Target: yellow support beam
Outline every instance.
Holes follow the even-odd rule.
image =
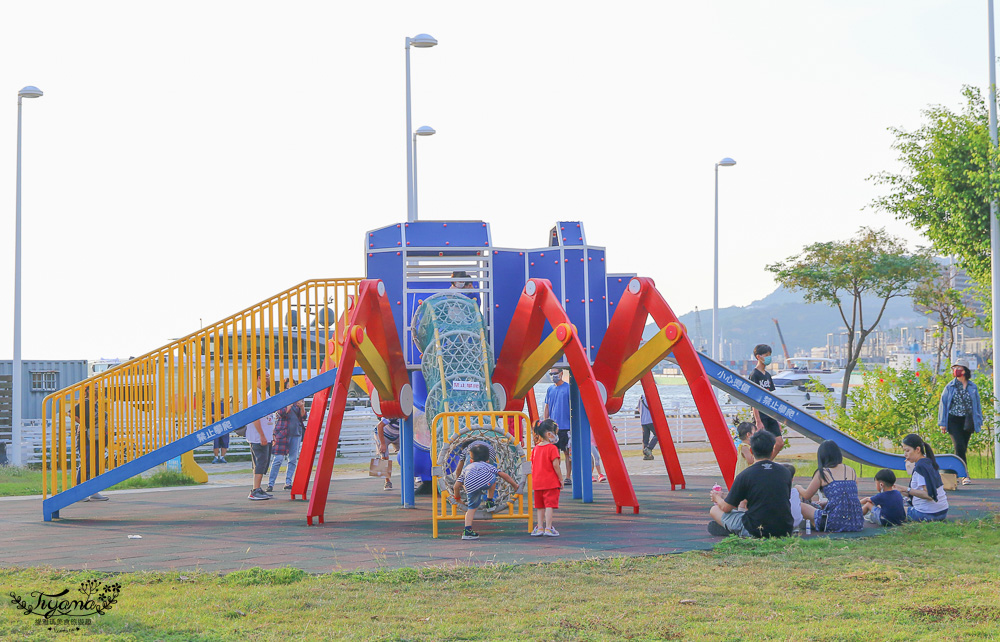
[[[381,400],[395,400],[395,392],[392,387],[392,382],[389,367],[361,326],[351,326],[348,330],[348,335],[357,349],[355,357],[356,361],[362,368],[378,392]]]
[[[671,322],[662,328],[623,363],[614,391],[609,395],[613,398],[619,398],[648,371],[667,356],[683,335],[683,328],[679,323]]]
[[[575,333],[575,329],[571,324],[562,323],[557,325],[553,331],[525,360],[521,366],[512,396],[513,399],[518,399],[523,397],[552,365],[557,362],[565,347],[572,339]]]

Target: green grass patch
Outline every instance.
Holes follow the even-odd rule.
[[[224,583],[247,586],[266,585],[280,585],[291,584],[307,577],[307,572],[294,568],[280,568],[272,570],[266,570],[258,567],[234,572],[222,578]]]
[[[288,640],[311,639],[382,640],[684,640],[733,641],[748,639],[813,640],[993,640],[1000,637],[1000,516],[976,521],[905,525],[871,538],[786,538],[768,541],[725,539],[711,551],[648,557],[618,557],[528,565],[474,565],[459,562],[446,566],[309,575],[295,569],[248,569],[222,576],[205,572],[109,574],[45,569],[0,569],[0,593],[71,590],[87,579],[122,585],[116,606],[75,635],[103,639],[154,640]],[[9,605],[0,609],[0,629],[7,639],[63,640],[64,632],[47,630]]]
[[[138,489],[177,486],[197,485],[199,483],[188,475],[181,472],[161,469],[148,476],[135,476],[111,487],[109,490]]]
[[[39,495],[43,494],[42,483],[42,471],[12,466],[0,466],[0,497],[9,496]]]

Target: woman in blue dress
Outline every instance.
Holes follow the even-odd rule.
[[[811,520],[817,531],[830,532],[849,532],[862,531],[864,524],[863,515],[860,503],[855,471],[843,463],[843,455],[838,445],[834,441],[826,440],[820,445],[817,452],[817,469],[807,489],[797,485],[802,502],[802,515],[805,520]],[[827,500],[818,508],[809,502],[821,488]]]

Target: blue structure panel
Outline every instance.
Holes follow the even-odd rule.
[[[375,249],[396,248],[401,247],[401,224],[394,225],[367,232],[365,245],[366,250]]]
[[[415,221],[404,224],[405,240],[406,246],[411,248],[422,247],[431,247],[438,248],[450,246],[459,247],[481,247],[488,250],[489,244],[489,228],[487,224],[481,221]]]
[[[592,358],[596,355],[606,332],[609,319],[608,313],[605,253],[603,249],[589,248],[586,257],[588,292],[589,297],[588,301],[590,321],[590,343],[588,347]]]
[[[564,291],[562,303],[571,321],[577,328],[581,342],[585,348],[589,350],[588,336],[586,284],[585,279],[586,264],[585,251],[581,249],[564,249],[562,258],[564,273]]]
[[[628,286],[629,281],[636,275],[632,274],[609,274],[606,280],[607,286],[608,310],[608,319],[613,318],[616,306],[621,299]]]
[[[518,301],[523,291],[524,285],[527,280],[526,266],[527,262],[525,251],[503,250],[497,250],[492,253],[493,285],[493,336],[495,357],[499,356]]]
[[[575,221],[562,221],[557,223],[555,230],[558,243],[561,247],[582,246],[586,244],[582,223]]]
[[[553,291],[560,302],[564,301],[561,262],[561,251],[557,248],[550,248],[543,250],[528,251],[528,274],[529,278],[543,278],[550,281]],[[543,331],[543,338],[552,332],[551,325],[546,321]]]
[[[404,323],[403,316],[402,296],[403,288],[403,258],[401,252],[368,252],[367,257],[366,274],[368,279],[381,279],[386,287],[386,294],[390,302],[401,343],[404,339],[403,327],[409,323],[407,319]]]

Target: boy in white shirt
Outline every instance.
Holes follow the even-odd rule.
[[[272,413],[248,425],[246,431],[246,439],[250,443],[253,465],[253,486],[248,498],[253,501],[267,500],[273,497],[260,488],[263,477],[267,472],[271,458],[271,444],[274,428],[274,417]],[[258,368],[256,372],[257,377],[256,387],[248,391],[247,402],[248,407],[263,401],[269,397],[267,390],[270,382],[269,372],[264,368]]]

